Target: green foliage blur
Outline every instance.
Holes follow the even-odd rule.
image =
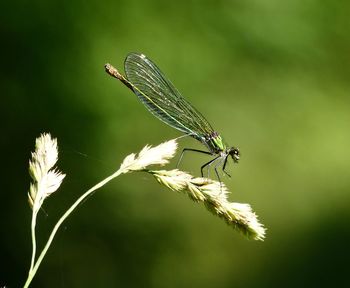
[[[60,156],[58,165],[67,176],[60,190],[48,199],[37,225],[39,248],[44,244],[53,225],[75,199],[93,185],[116,170],[126,155],[138,151],[146,144],[156,144],[181,135],[152,116],[129,90],[105,73],[103,66],[108,61],[123,71],[123,61],[128,52],[142,52],[155,62],[181,92],[210,122],[229,144],[240,147],[242,155],[239,165],[229,164],[228,168],[233,177],[223,179],[232,192],[230,199],[235,202],[250,203],[268,229],[265,242],[249,241],[195,203],[158,185],[150,176],[141,173],[126,175],[113,181],[86,201],[68,220],[60,231],[35,278],[32,287],[317,287],[345,287],[349,270],[350,130],[350,2],[325,0],[249,1],[210,0],[146,1],[127,0],[105,1],[18,1],[1,3],[0,29],[1,33],[1,143],[2,161],[1,210],[0,286],[21,287],[26,278],[31,256],[30,223],[31,211],[26,200],[29,186],[28,162],[36,136],[45,131],[58,138]],[[202,155],[188,154],[180,168],[199,176],[199,166],[209,159]],[[203,148],[194,139],[182,138],[181,147]],[[175,168],[175,158],[168,168]]]

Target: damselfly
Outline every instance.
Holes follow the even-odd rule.
[[[105,69],[110,75],[119,80],[137,95],[140,100],[152,114],[162,121],[174,128],[177,129],[201,142],[207,147],[208,151],[186,148],[182,152],[178,164],[181,160],[184,152],[189,151],[198,152],[215,156],[215,158],[201,166],[201,174],[203,178],[203,169],[210,166],[215,163],[214,170],[220,182],[220,177],[217,168],[221,164],[223,172],[230,176],[225,170],[229,155],[236,164],[239,159],[239,149],[234,147],[228,147],[221,136],[213,129],[209,123],[190,103],[185,100],[174,86],[154,63],[143,54],[131,53],[126,57],[124,65],[126,77],[119,73],[118,70],[109,64],[105,64]]]

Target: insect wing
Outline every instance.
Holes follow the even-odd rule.
[[[178,91],[154,63],[142,54],[130,53],[125,60],[125,71],[127,79],[132,83],[134,92],[151,113],[167,124],[179,130],[200,140],[203,140],[205,135],[210,135],[213,131],[211,126],[205,118],[188,102],[184,99]]]

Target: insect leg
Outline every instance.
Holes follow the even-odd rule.
[[[216,157],[208,162],[201,166],[201,176],[204,177],[203,174],[203,170],[206,166],[209,166],[214,162],[218,160],[221,156],[220,155]],[[209,167],[208,167],[208,171],[209,171]],[[219,176],[218,178],[220,179]]]
[[[177,163],[176,168],[178,167],[182,159],[185,152],[188,151],[196,152],[209,155],[212,155],[212,153],[209,153],[211,152],[196,149],[188,148],[184,148],[182,151],[182,152]]]
[[[225,158],[223,158],[221,157],[214,167],[215,172],[220,183],[221,183],[221,182],[218,171],[217,169],[219,165],[221,165],[224,160],[225,162],[227,157]]]
[[[228,154],[225,158],[224,163],[222,167],[222,171],[228,176],[231,177],[231,175],[225,170],[228,159],[228,155],[229,156]]]

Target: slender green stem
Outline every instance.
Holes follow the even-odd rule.
[[[31,227],[32,245],[32,254],[31,263],[29,271],[29,275],[32,270],[34,266],[35,257],[36,253],[36,236],[35,232],[36,220],[36,216],[37,214],[35,210],[33,209],[32,219],[31,223]]]
[[[106,184],[110,181],[118,176],[124,172],[120,168],[118,171],[103,180],[91,188],[76,200],[72,206],[68,209],[58,221],[54,227],[46,244],[36,262],[33,268],[31,266],[27,280],[24,286],[24,288],[30,287],[29,286],[37,271],[50,246],[58,230],[61,225],[70,214],[76,209],[78,205],[92,193]],[[34,241],[35,242],[35,236],[32,235]],[[33,232],[33,223],[32,225],[32,234]],[[35,247],[35,243],[33,244],[33,248]],[[35,223],[34,226],[35,228]]]

